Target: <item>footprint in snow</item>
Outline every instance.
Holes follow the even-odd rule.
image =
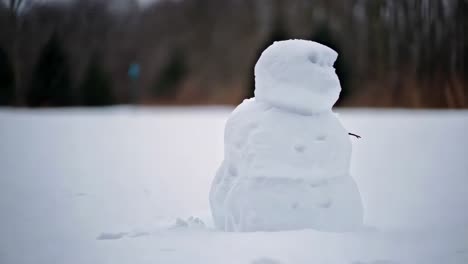
[[[352,262],[352,264],[397,264],[399,263],[391,260],[375,260],[373,261],[368,262],[358,261]]]
[[[134,232],[128,235],[128,236],[132,238],[136,238],[141,237],[148,236],[152,235],[148,232]]]
[[[119,233],[102,233],[95,239],[100,240],[115,240],[120,239],[127,235],[127,233],[125,232],[121,232]]]
[[[192,229],[205,229],[206,227],[205,223],[199,218],[191,216],[186,220],[179,218],[176,219],[175,224],[169,229],[181,229],[185,228]]]
[[[260,259],[256,259],[251,262],[251,264],[281,264],[281,262],[277,260],[269,258],[258,258]]]

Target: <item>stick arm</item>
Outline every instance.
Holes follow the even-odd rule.
[[[358,139],[360,139],[362,137],[358,135],[353,133],[348,133],[348,135],[356,137]]]

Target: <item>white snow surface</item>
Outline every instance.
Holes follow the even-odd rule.
[[[347,130],[362,135],[362,140],[352,140],[351,172],[360,190],[365,210],[364,220],[366,227],[355,232],[343,233],[320,232],[309,229],[275,232],[230,233],[216,231],[213,227],[207,195],[214,175],[223,158],[223,130],[231,108],[136,109],[123,107],[104,110],[77,109],[71,110],[24,110],[0,109],[0,264],[96,263],[131,264],[139,263],[188,264],[196,263],[211,264],[308,264],[312,263],[347,264],[441,264],[468,264],[468,139],[468,111],[416,111],[363,109],[359,110],[339,109],[340,118]]]
[[[331,49],[317,42],[302,40],[286,40],[274,43],[263,52],[255,67],[256,82],[255,97],[245,101],[236,108],[227,122],[225,132],[225,152],[224,159],[214,179],[210,193],[210,201],[215,227],[225,231],[274,231],[310,228],[325,231],[351,231],[362,227],[363,209],[358,189],[350,173],[351,143],[347,132],[331,109],[341,90],[339,80],[332,66],[338,54]]]

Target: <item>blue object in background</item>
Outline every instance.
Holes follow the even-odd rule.
[[[129,66],[128,73],[129,77],[133,80],[138,80],[140,75],[140,65],[137,63],[133,63]]]

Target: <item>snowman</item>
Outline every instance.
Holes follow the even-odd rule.
[[[332,108],[339,96],[341,87],[333,66],[338,54],[328,47],[313,41],[299,40],[287,40],[274,43],[263,52],[255,67],[255,97],[244,101],[235,109],[226,123],[225,134],[225,156],[212,184],[210,195],[210,203],[215,226],[221,230],[237,232],[294,230],[309,228],[324,231],[343,232],[357,230],[363,223],[363,207],[357,186],[350,174],[351,143],[348,133],[343,127]]]

